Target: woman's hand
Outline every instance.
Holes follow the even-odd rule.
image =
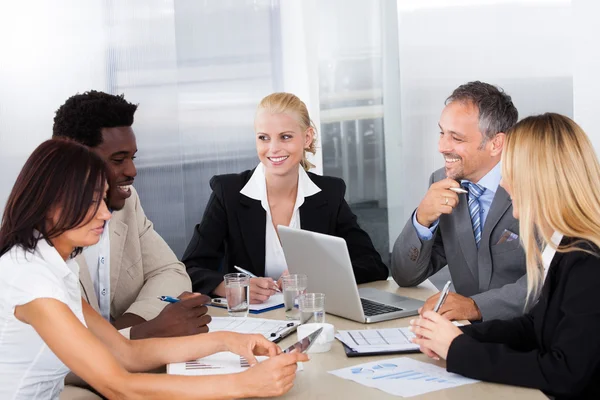
[[[421,318],[415,319],[410,321],[410,329],[417,337],[412,339],[413,343],[417,344],[421,347],[421,351],[430,357],[435,358],[437,356],[446,359],[450,345],[455,338],[463,333],[462,331],[446,318],[432,311],[426,311]]]
[[[259,304],[267,301],[270,297],[276,293],[277,283],[271,278],[261,277],[263,278],[250,278],[250,304]]]
[[[242,383],[245,389],[245,397],[270,397],[283,395],[292,388],[296,374],[297,362],[303,362],[308,361],[308,356],[302,353],[295,352],[291,353],[281,354],[264,361],[250,368],[241,374],[243,378]]]
[[[245,358],[251,366],[257,363],[255,355],[273,357],[281,353],[281,350],[278,345],[268,340],[261,334],[242,334],[231,332],[227,332],[224,342],[226,349]]]
[[[281,275],[279,279],[277,281],[277,285],[280,290],[283,291],[283,288],[282,283],[283,277],[290,275],[289,271],[287,268]]]

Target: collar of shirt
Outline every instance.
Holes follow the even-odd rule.
[[[543,277],[544,281],[546,279],[547,273],[553,258],[554,258],[556,251],[562,240],[564,235],[561,233],[555,231],[551,238],[552,246],[550,243],[546,244],[546,245],[542,253],[542,262],[544,270]]]
[[[265,211],[270,212],[270,208],[268,204],[266,185],[265,168],[263,164],[259,163],[248,182],[246,184],[240,191],[240,193],[252,199],[260,201]],[[296,201],[294,208],[296,211],[303,203],[305,198],[314,195],[322,190],[314,184],[303,168],[299,165],[299,170],[298,187]]]
[[[43,259],[50,266],[56,269],[57,276],[64,278],[70,274],[74,274],[78,280],[79,275],[79,267],[75,259],[69,258],[66,262],[61,256],[55,248],[49,244],[44,238],[40,237],[35,251],[37,256]]]
[[[501,162],[497,163],[485,176],[480,179],[477,183],[485,188],[489,192],[493,193],[494,195],[498,187],[501,180]],[[467,182],[467,180],[461,180],[461,184]]]

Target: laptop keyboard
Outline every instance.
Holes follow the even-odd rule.
[[[396,307],[383,304],[372,301],[364,298],[360,298],[364,312],[365,316],[372,316],[379,315],[387,313],[399,311],[403,311],[403,309]]]

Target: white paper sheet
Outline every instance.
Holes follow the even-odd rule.
[[[448,372],[443,368],[406,357],[401,357],[363,364],[328,372],[344,379],[353,381],[369,387],[375,388],[396,396],[410,397],[430,392],[478,382],[478,381]]]
[[[242,357],[230,352],[220,352],[204,358],[182,363],[172,363],[167,366],[167,373],[174,375],[213,375],[237,373],[242,372],[249,367],[247,361]],[[269,357],[257,357],[257,361],[263,361]]]

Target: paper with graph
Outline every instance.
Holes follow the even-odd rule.
[[[237,373],[242,372],[247,369],[249,365],[246,359],[240,356],[230,352],[221,352],[200,359],[181,363],[172,363],[167,366],[167,373],[175,375],[211,375]],[[263,361],[268,357],[257,357],[257,361]]]
[[[344,379],[351,380],[369,387],[376,388],[393,395],[407,397],[415,396],[429,392],[470,384],[478,381],[448,372],[443,368],[406,357],[397,358],[362,364],[328,372]]]

